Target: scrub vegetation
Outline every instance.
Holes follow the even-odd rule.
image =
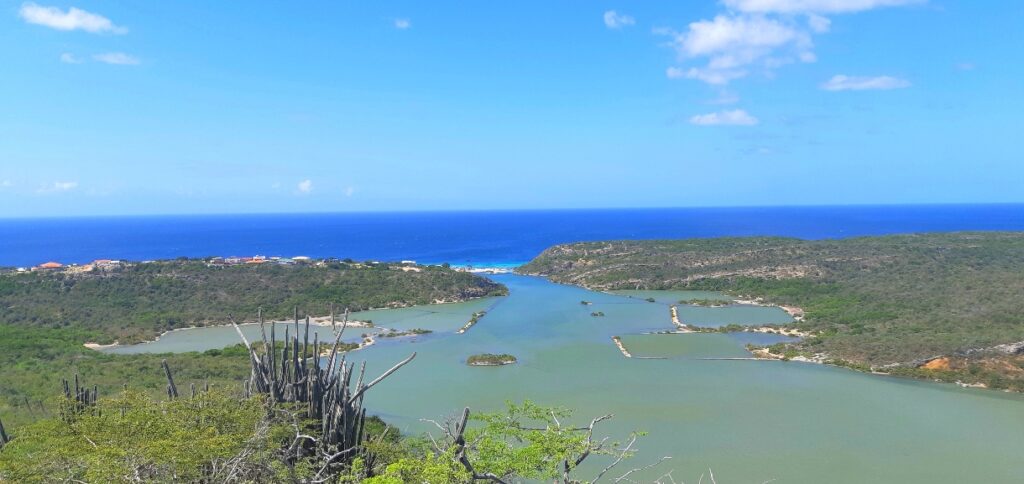
[[[533,480],[569,483],[585,482],[576,476],[584,460],[605,456],[608,465],[595,475],[594,482],[633,454],[639,433],[632,433],[625,444],[595,435],[595,427],[612,416],[595,417],[588,425],[572,425],[568,409],[540,407],[528,401],[521,404],[508,403],[505,412],[475,414],[471,420],[469,407],[445,422],[433,422],[440,435],[404,437],[378,418],[367,416],[363,395],[416,358],[415,352],[375,378],[364,380],[366,367],[339,358],[339,331],[334,344],[323,347],[314,339],[311,345],[307,332],[301,341],[297,334],[280,342],[264,333],[262,342],[240,344],[249,372],[243,384],[226,390],[191,387],[190,394],[179,390],[180,374],[175,377],[168,362],[161,362],[167,397],[160,400],[127,387],[110,397],[100,398],[75,376],[73,387],[64,380],[64,396],[54,400],[54,414],[7,434],[0,423],[0,482],[361,482],[383,484],[414,482],[468,483],[485,481],[499,483]],[[618,480],[662,462],[665,458],[645,467],[626,471]]]
[[[87,331],[90,339],[99,343],[119,342],[125,344],[149,340],[166,331],[184,327],[226,323],[230,315],[251,315],[261,306],[268,319],[290,320],[294,308],[298,307],[315,316],[329,315],[331,306],[356,310],[458,301],[472,298],[507,294],[506,288],[485,278],[439,266],[411,266],[398,264],[327,261],[322,264],[299,264],[288,266],[272,263],[219,267],[195,258],[132,264],[115,270],[74,273],[67,271],[41,271],[20,274],[9,270],[0,275],[0,323]]]
[[[110,394],[127,382],[134,391],[157,396],[164,391],[160,368],[165,358],[181,378],[217,388],[236,387],[249,373],[245,350],[239,347],[166,355],[141,354],[127,355],[107,354],[82,347],[87,342],[126,344],[156,337],[161,332],[181,327],[214,323],[225,324],[232,313],[240,322],[262,308],[267,319],[291,320],[296,307],[305,312],[329,314],[331,302],[337,308],[395,307],[508,293],[507,288],[484,278],[438,266],[417,266],[421,271],[405,271],[399,265],[341,262],[288,266],[270,264],[215,267],[200,260],[184,259],[133,264],[116,270],[81,273],[46,271],[19,273],[9,270],[0,273],[0,382],[0,418],[11,427],[54,414],[53,393],[64,376],[87,373],[91,385],[97,385],[101,394]],[[340,343],[341,350],[350,350],[359,345]],[[427,330],[413,330],[409,333],[422,334]]]
[[[965,232],[887,236],[811,241],[788,238],[760,237],[572,243],[551,247],[518,271],[522,273],[544,275],[557,282],[574,284],[596,290],[639,289],[676,289],[721,291],[738,298],[762,298],[764,302],[803,308],[805,317],[789,326],[817,335],[786,347],[791,354],[809,356],[856,368],[870,368],[904,375],[983,384],[990,387],[1024,390],[1024,345],[1014,345],[1024,340],[1024,232]],[[948,356],[948,364],[927,366],[929,361]]]
[[[517,362],[517,358],[513,355],[509,354],[495,354],[485,353],[473,355],[467,358],[467,364],[471,366],[496,366],[512,364]]]

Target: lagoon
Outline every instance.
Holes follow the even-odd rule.
[[[368,374],[376,375],[415,350],[418,358],[369,393],[367,406],[404,431],[414,433],[431,430],[420,418],[442,419],[468,405],[475,411],[500,410],[504,401],[529,399],[540,404],[574,408],[579,424],[609,412],[615,415],[601,433],[622,439],[635,429],[649,432],[639,443],[640,454],[626,467],[646,465],[665,455],[674,457],[641,477],[647,482],[671,470],[676,481],[696,482],[710,467],[720,483],[778,483],[947,482],[1024,482],[1019,452],[1024,446],[1024,396],[859,373],[839,368],[794,362],[711,360],[702,358],[744,356],[744,335],[706,334],[649,334],[673,329],[667,306],[680,300],[679,294],[661,293],[652,304],[638,297],[593,292],[528,276],[496,275],[492,278],[509,286],[510,296],[448,305],[376,311],[353,317],[373,320],[377,326],[399,329],[426,328],[434,334],[388,339],[352,354],[349,359],[368,361]],[[167,334],[145,351],[179,351],[203,348],[194,342],[236,344],[231,328],[203,328]],[[743,307],[744,312],[718,317],[724,308],[700,308],[706,325],[780,323],[778,308]],[[511,353],[519,363],[501,367],[468,367],[464,359],[475,353]],[[617,334],[636,356],[651,356],[659,359],[625,358],[610,340]],[[489,312],[466,334],[454,333],[475,311]],[[604,311],[605,317],[590,317],[592,311]]]

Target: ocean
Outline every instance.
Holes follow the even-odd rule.
[[[141,260],[187,257],[247,255],[333,257],[361,260],[414,260],[424,263],[448,262],[455,265],[508,266],[526,262],[551,245],[576,241],[767,235],[817,239],[900,233],[975,230],[1024,230],[1024,204],[990,205],[852,206],[567,210],[225,215],[0,219],[0,266],[29,266],[52,260],[63,263],[80,263],[99,258]]]

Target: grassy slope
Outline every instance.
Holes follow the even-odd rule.
[[[241,347],[173,355],[110,355],[83,348],[84,341],[134,341],[151,337],[169,329],[208,322],[224,322],[230,312],[237,318],[252,317],[261,305],[269,317],[290,318],[294,307],[313,314],[327,314],[329,303],[354,309],[418,304],[508,293],[505,287],[480,277],[439,267],[423,268],[423,272],[403,272],[384,265],[361,268],[343,263],[322,267],[245,266],[211,269],[197,261],[170,261],[138,265],[116,274],[67,275],[54,273],[0,274],[0,417],[9,429],[45,415],[46,402],[59,392],[61,379],[80,374],[88,385],[98,385],[102,394],[110,394],[125,385],[154,394],[163,393],[166,383],[159,365],[162,359],[167,358],[180,390],[186,392],[190,383],[235,387],[247,375],[249,366],[245,351]]]
[[[775,303],[801,306],[808,318],[795,326],[822,333],[799,346],[802,351],[823,352],[848,361],[872,365],[899,363],[906,365],[939,355],[960,355],[968,350],[1024,340],[1024,233],[951,233],[857,238],[820,241],[765,237],[580,243],[551,247],[519,271],[547,275],[553,280],[598,289],[646,288],[651,289],[685,288],[719,290],[736,295],[758,296]],[[985,354],[972,353],[972,358],[964,358],[960,369],[956,359],[949,375],[927,375],[960,379],[986,380],[994,370],[1007,381],[989,383],[1020,388],[1024,382],[1019,358],[997,356],[992,364],[983,362]]]

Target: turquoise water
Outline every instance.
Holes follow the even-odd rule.
[[[510,287],[511,296],[436,307],[374,312],[372,319],[379,325],[400,328],[423,327],[437,332],[426,337],[386,341],[351,355],[353,359],[368,361],[368,374],[376,375],[416,350],[417,359],[370,392],[367,405],[405,431],[415,433],[430,430],[419,418],[443,418],[468,405],[475,411],[499,410],[507,399],[573,408],[581,425],[592,417],[612,412],[614,416],[602,433],[623,439],[632,429],[650,432],[639,442],[640,453],[627,468],[648,464],[667,454],[674,458],[640,477],[648,481],[672,469],[676,481],[694,482],[711,467],[719,483],[847,483],[1024,482],[1021,452],[1024,445],[1024,396],[871,375],[818,365],[775,361],[704,360],[699,358],[745,356],[740,335],[704,334],[643,334],[672,329],[666,303],[593,292],[525,276],[500,275],[492,277]],[[512,353],[520,363],[502,367],[467,367],[465,357],[480,352]],[[760,323],[778,317],[776,309],[745,306],[743,316]],[[466,334],[454,334],[475,309],[488,308],[488,314]],[[636,353],[665,359],[625,358],[611,342],[616,334]],[[217,327],[177,332],[213,335]],[[730,308],[708,308],[707,321],[718,311]],[[604,311],[606,317],[590,317],[591,311]]]

